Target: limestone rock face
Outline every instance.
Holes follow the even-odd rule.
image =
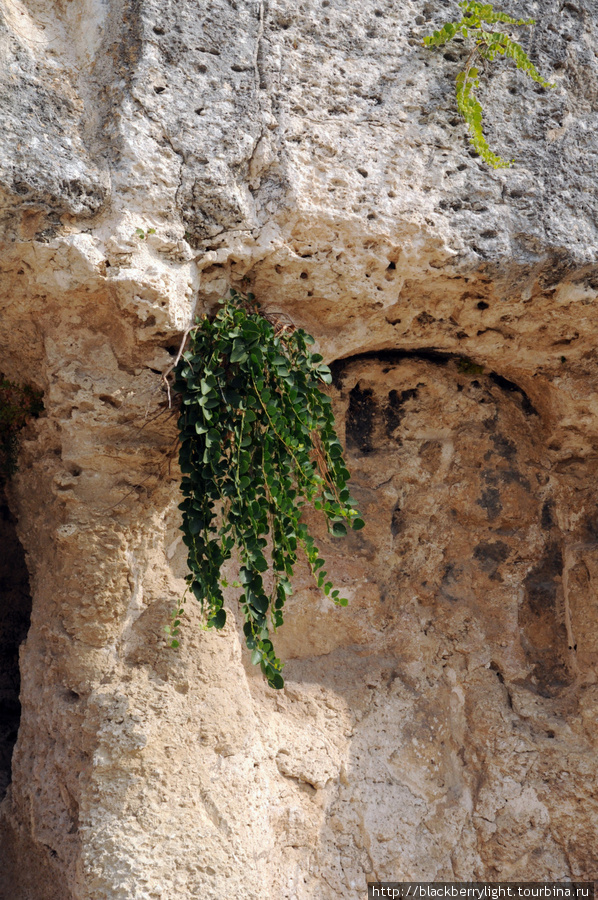
[[[44,391],[44,413],[22,433],[18,472],[5,487],[10,509],[2,518],[0,645],[14,661],[0,666],[0,793],[0,896],[16,900],[179,900],[274,897],[289,900],[362,899],[369,879],[597,879],[598,541],[597,195],[598,3],[588,0],[556,6],[544,0],[506,9],[538,20],[522,41],[536,64],[558,86],[542,90],[503,60],[490,71],[483,95],[491,144],[516,167],[493,173],[471,153],[454,101],[454,78],[468,51],[462,43],[431,53],[421,39],[459,11],[443,1],[305,0],[4,0],[0,9],[2,58],[0,372]],[[166,648],[164,626],[184,587],[185,557],[179,529],[175,422],[162,381],[188,325],[231,286],[249,286],[268,310],[282,310],[314,334],[335,375],[332,394],[366,528],[338,542],[313,520],[332,575],[351,600],[348,610],[333,609],[301,568],[277,646],[286,662],[286,690],[271,692],[245,659],[233,597],[224,633],[204,633],[192,605],[179,653]],[[14,519],[28,568],[33,611],[17,674],[14,659],[28,609]],[[21,718],[14,744],[19,676]]]

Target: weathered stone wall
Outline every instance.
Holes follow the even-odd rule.
[[[453,100],[453,79],[466,49],[432,53],[420,47],[422,36],[458,10],[448,3],[332,0],[178,0],[3,0],[0,4],[2,55],[0,371],[43,390],[45,411],[23,434],[18,472],[7,491],[28,565],[33,600],[31,627],[20,654],[22,715],[8,792],[0,808],[0,895],[15,900],[135,900],[274,896],[291,900],[362,899],[367,879],[597,879],[598,544],[596,471],[598,467],[596,154],[598,5],[592,0],[557,5],[541,0],[513,10],[539,19],[524,45],[558,87],[550,92],[528,83],[509,63],[498,64],[485,93],[489,130],[498,152],[517,158],[516,168],[492,173],[471,154]],[[223,634],[201,632],[193,607],[179,653],[167,650],[162,632],[186,574],[177,511],[176,430],[159,377],[175,355],[184,328],[230,286],[247,284],[269,310],[284,310],[314,334],[335,371],[334,402],[367,527],[340,543],[319,532],[332,573],[351,599],[348,610],[333,609],[301,570],[278,645],[286,662],[286,691],[272,693],[246,661],[234,615]]]

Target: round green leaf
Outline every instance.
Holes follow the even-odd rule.
[[[223,628],[226,622],[226,611],[223,609],[219,609],[217,613],[208,620],[207,625],[212,628],[219,630]]]

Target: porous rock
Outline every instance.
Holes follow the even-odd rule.
[[[471,151],[456,109],[453,80],[468,49],[425,50],[421,38],[459,10],[441,0],[398,3],[387,0],[144,0],[5,0],[0,15],[2,51],[0,371],[44,391],[44,413],[22,433],[18,472],[5,489],[11,511],[3,513],[1,645],[13,662],[0,668],[1,895],[12,900],[170,900],[274,897],[301,900],[363,899],[367,880],[556,880],[597,878],[598,542],[596,483],[598,456],[596,111],[598,6],[594,0],[504,7],[538,19],[521,41],[555,90],[535,86],[505,60],[488,72],[484,101],[491,144],[516,166],[492,172]],[[187,326],[231,286],[250,287],[268,310],[284,312],[314,334],[334,373],[334,402],[366,528],[339,542],[313,520],[332,575],[350,599],[348,610],[333,609],[302,568],[277,645],[286,663],[286,690],[271,692],[245,659],[233,597],[224,633],[204,632],[190,603],[180,652],[167,650],[163,628],[184,587],[185,561],[179,526],[175,425],[162,380]],[[20,726],[9,768],[18,711],[15,654],[28,612],[21,553],[25,552],[32,602],[30,629],[20,651]]]

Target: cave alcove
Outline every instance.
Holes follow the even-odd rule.
[[[15,518],[9,507],[4,486],[0,480],[0,803],[4,797],[11,780],[11,760],[19,726],[21,708],[19,700],[20,682],[19,659],[19,647],[26,636],[30,624],[31,606],[31,597],[24,551],[17,535]]]

